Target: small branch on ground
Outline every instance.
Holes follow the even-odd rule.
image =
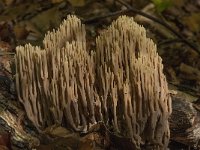
[[[122,10],[114,12],[100,16],[96,16],[85,20],[81,20],[83,21],[83,23],[87,24],[95,22],[99,20],[104,19],[110,17],[112,17],[120,15],[125,14],[131,11],[130,9],[125,9],[127,10]]]
[[[169,25],[165,22],[157,18],[143,12],[132,7],[132,6],[125,2],[121,0],[115,0],[118,2],[127,8],[127,9],[132,11],[133,12],[143,16],[149,19],[153,20],[153,21],[158,23],[165,27],[175,35],[179,38],[186,44],[193,49],[199,53],[197,54],[200,54],[200,50],[197,48],[198,47],[184,38],[186,37],[184,37],[176,31]]]
[[[0,56],[9,55],[15,55],[15,53],[11,52],[2,52],[4,53],[0,53]]]
[[[168,45],[174,43],[183,43],[185,42],[181,39],[177,38],[173,39],[170,39],[164,40],[156,45],[159,47],[159,46]]]
[[[92,23],[97,21],[103,19],[110,17],[116,16],[128,13],[128,12],[132,12],[145,17],[152,20],[153,21],[157,23],[158,23],[163,26],[170,31],[181,40],[177,40],[177,42],[181,42],[186,44],[187,45],[191,48],[194,49],[200,56],[200,50],[195,44],[190,41],[189,41],[186,39],[174,29],[169,25],[165,22],[144,12],[134,8],[132,6],[125,2],[121,0],[117,0],[115,1],[126,7],[127,9],[115,12],[110,13],[105,15],[94,17],[84,20],[82,21],[86,24]]]

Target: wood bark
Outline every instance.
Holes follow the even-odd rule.
[[[182,97],[179,97],[175,95],[173,95],[172,98],[172,110],[173,110],[169,120],[170,124],[171,139],[177,142],[187,145],[196,149],[199,149],[200,147],[200,105],[200,101],[196,101],[196,103],[192,103],[187,101],[187,100]]]
[[[200,148],[200,100],[195,102],[195,103],[188,102],[185,98],[179,96],[173,95],[172,96],[172,104],[173,110],[169,120],[170,124],[171,140],[181,143],[193,148],[198,149]],[[17,107],[16,102],[12,100],[6,98],[0,94],[0,126],[11,132],[12,140],[13,138],[12,144],[13,143],[19,147],[19,146],[24,147],[22,148],[28,147],[30,148],[38,145],[39,143],[39,139],[30,127],[25,126],[23,122],[24,120],[24,112],[22,108]],[[123,140],[119,140],[122,142],[123,144]]]

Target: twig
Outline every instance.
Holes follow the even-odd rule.
[[[132,6],[121,0],[117,0],[115,1],[121,4],[127,8],[126,10],[116,11],[118,12],[112,12],[112,13],[101,16],[99,16],[87,19],[88,20],[83,20],[83,22],[87,24],[90,23],[98,21],[98,20],[106,18],[115,16],[123,14],[130,12],[133,12],[140,15],[152,20],[155,22],[159,23],[160,24],[170,31],[176,36],[181,40],[179,41],[181,41],[193,49],[200,55],[200,50],[192,43],[188,41],[180,34],[169,25],[165,22],[159,19],[148,14],[134,8]]]
[[[115,0],[119,3],[125,6],[127,9],[132,11],[133,12],[143,16],[149,19],[153,20],[153,21],[158,23],[165,27],[175,35],[179,38],[186,44],[190,47],[198,52],[198,54],[200,54],[200,50],[193,44],[185,39],[182,35],[177,32],[169,25],[165,22],[160,20],[157,18],[143,12],[134,8],[125,2],[120,0]]]
[[[158,47],[161,46],[174,43],[184,43],[184,41],[182,39],[178,38],[174,39],[171,39],[165,40],[157,44]]]
[[[123,14],[124,14],[131,11],[131,9],[125,9],[127,10],[122,10],[114,12],[100,16],[93,17],[86,20],[83,20],[83,23],[89,24],[90,23],[95,22],[102,19],[110,17],[117,16]]]
[[[4,53],[0,53],[0,56],[9,55],[15,55],[15,53],[11,52],[6,52]]]
[[[199,89],[192,87],[188,86],[190,85],[181,84],[177,84],[172,82],[167,82],[170,84],[178,88],[178,90],[183,91],[186,93],[187,93],[196,97],[199,97],[200,96],[199,91]]]

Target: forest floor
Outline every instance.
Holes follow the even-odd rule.
[[[91,149],[91,143],[96,146],[94,149],[102,149],[108,145],[110,141],[106,141],[107,129],[101,133],[92,132],[84,136],[73,134],[66,129],[59,127],[53,127],[46,129],[45,134],[49,134],[48,138],[44,135],[40,135],[40,138],[36,138],[38,133],[28,120],[22,123],[22,121],[26,116],[23,111],[23,107],[18,103],[15,88],[15,84],[14,80],[15,74],[14,56],[16,46],[22,45],[29,43],[42,46],[42,41],[45,34],[48,31],[58,27],[62,21],[69,14],[74,14],[78,16],[86,26],[88,45],[92,48],[95,44],[93,40],[103,30],[115,19],[121,15],[126,15],[135,17],[136,22],[144,26],[147,30],[148,35],[157,45],[159,55],[163,58],[164,70],[170,89],[177,91],[180,96],[192,103],[199,103],[200,91],[200,0],[109,0],[31,0],[0,0],[0,107],[0,148],[8,149],[12,147],[12,149],[24,149],[32,145],[36,145],[39,139],[41,144],[37,148],[38,150],[53,149]],[[176,150],[181,149],[192,149],[192,146],[181,142],[172,137],[169,147]],[[5,114],[6,111],[18,113],[17,115]],[[16,130],[12,129],[16,126]],[[115,149],[114,147],[109,149]]]

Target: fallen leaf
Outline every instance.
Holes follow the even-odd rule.
[[[0,42],[0,58],[1,62],[0,60],[0,65],[3,69],[0,70],[0,75],[7,75],[8,78],[9,74],[7,73],[10,72],[12,72],[11,65],[11,64],[13,60],[13,55],[9,55],[13,53],[12,48],[9,43],[8,43],[1,41]],[[7,70],[8,72],[6,72]]]
[[[180,7],[184,6],[186,2],[184,1],[186,0],[173,0],[172,2],[174,6]]]
[[[60,18],[62,17],[58,9],[59,8],[54,7],[52,8],[51,8],[47,10],[42,12],[34,17],[30,20],[28,22],[32,24],[32,29],[34,25],[35,29],[36,28],[35,30],[41,31],[41,33],[47,33],[45,32],[49,30],[53,27],[57,27],[60,23],[62,19]]]
[[[77,7],[81,7],[85,5],[85,0],[68,0],[71,4],[72,6]]]
[[[0,150],[7,150],[11,149],[11,147],[10,134],[8,133],[0,133]]]
[[[52,3],[59,3],[63,1],[64,0],[51,0]]]
[[[15,38],[13,30],[13,25],[12,27],[11,23],[3,23],[1,24],[0,25],[0,41],[3,41],[8,43],[13,44],[12,42],[13,42]]]
[[[14,0],[4,0],[4,2],[6,5],[10,5],[13,4]]]
[[[61,137],[65,138],[71,136],[73,136],[74,133],[70,131],[65,128],[64,128],[60,126],[54,125],[52,126],[51,126],[45,129],[44,133],[50,135],[52,137]]]
[[[191,15],[184,17],[182,18],[184,19],[182,19],[184,23],[187,27],[187,28],[193,32],[197,32],[196,33],[200,31],[200,13],[192,13]]]
[[[153,2],[155,6],[157,11],[160,12],[162,12],[171,6],[172,4],[171,0],[152,0],[152,2]]]
[[[23,25],[18,24],[14,26],[14,32],[17,39],[21,40],[26,39],[27,35],[28,35],[28,31],[26,29],[24,25]]]
[[[5,146],[1,145],[0,146],[0,150],[11,150]]]
[[[183,63],[181,63],[179,70],[180,68],[180,72],[181,72],[185,75],[186,79],[191,80],[193,80],[200,81],[200,70],[198,69]]]
[[[91,139],[83,139],[85,140],[80,143],[82,144],[79,144],[78,150],[94,150],[95,148],[95,142]]]

